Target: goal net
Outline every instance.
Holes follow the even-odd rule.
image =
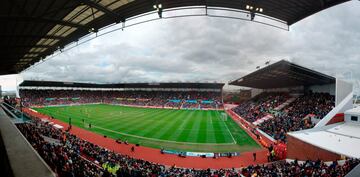
[[[227,121],[227,117],[228,117],[226,113],[222,112],[224,113],[219,114],[222,116],[220,116],[221,120],[226,121]]]

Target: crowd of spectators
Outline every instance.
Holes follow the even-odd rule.
[[[250,100],[244,102],[238,106],[234,108],[233,107],[233,111],[243,118],[249,122],[253,122],[265,116],[270,113],[269,111],[274,109],[286,101],[289,97],[287,93],[275,92],[271,93],[263,93]]]
[[[28,107],[35,106],[58,105],[78,104],[99,103],[118,104],[142,106],[168,107],[181,108],[211,108],[209,109],[223,108],[221,96],[221,92],[211,92],[189,91],[101,91],[79,90],[20,90],[20,95],[23,105]],[[197,102],[189,104],[186,100],[194,100]],[[179,102],[173,102],[170,100],[179,100]],[[204,100],[209,102],[204,103],[202,101]]]
[[[334,176],[339,177],[344,176],[360,162],[358,159],[348,159],[342,165],[337,162],[327,165],[321,161],[308,161],[301,163],[296,161],[290,162],[281,161],[271,163],[264,165],[249,166],[240,169],[200,170],[173,167],[166,167],[162,165],[149,162],[144,160],[136,159],[126,155],[118,154],[81,139],[69,133],[56,128],[45,122],[34,119],[28,123],[17,124],[17,126],[38,153],[60,177],[71,177],[75,176],[80,177],[111,177],[160,176],[164,177],[181,176],[186,176],[190,177],[195,176],[212,176],[216,177],[221,176],[242,176],[246,177],[261,176],[297,176],[301,177],[310,176],[316,176],[327,177]]]
[[[253,122],[269,114],[273,117],[262,122],[257,126],[263,131],[277,140],[286,140],[286,133],[288,132],[301,130],[311,128],[314,126],[312,119],[321,119],[334,108],[335,97],[327,93],[315,93],[309,92],[298,97],[292,102],[280,110],[276,110],[274,109],[284,103],[292,97],[285,93],[264,93],[257,96],[253,99],[247,101],[232,109],[234,112],[249,122]]]
[[[286,140],[286,132],[296,131],[311,128],[315,125],[314,124],[311,119],[312,118],[321,119],[334,108],[335,102],[335,97],[327,93],[307,93],[304,95],[299,97],[293,102],[286,107],[284,109],[281,113],[274,115],[274,118],[265,121],[259,125],[260,129],[273,137],[278,140]]]

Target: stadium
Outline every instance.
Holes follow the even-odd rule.
[[[31,176],[37,177],[74,176],[118,177],[123,176],[297,176],[338,176],[355,177],[360,175],[360,108],[354,102],[355,87],[352,82],[316,69],[307,67],[288,60],[281,60],[274,62],[267,61],[264,66],[248,72],[242,76],[234,75],[232,80],[225,82],[181,82],[173,78],[168,82],[116,82],[112,83],[94,82],[40,80],[26,79],[17,85],[17,96],[5,96],[1,99],[0,116],[1,170],[4,176],[14,177]],[[1,17],[6,26],[2,33],[2,49],[0,53],[4,60],[0,66],[0,74],[5,75],[25,72],[54,56],[75,48],[91,39],[82,40],[87,37],[107,35],[106,28],[119,23],[122,29],[156,20],[200,16],[244,20],[282,30],[319,12],[347,2],[339,0],[311,1],[304,0],[296,1],[228,1],[158,0],[150,1],[140,0],[126,1],[122,0],[38,1],[28,6],[25,0],[2,2],[4,12],[9,12]],[[227,86],[242,88],[236,95],[241,99],[230,102],[224,95]],[[170,16],[173,12],[204,9],[205,14],[179,15]],[[156,19],[136,21],[144,16],[156,14]],[[20,29],[9,33],[8,28]],[[227,12],[220,15],[214,11]]]

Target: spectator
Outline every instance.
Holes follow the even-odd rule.
[[[315,124],[311,121],[311,117],[320,119],[333,109],[335,100],[334,96],[327,93],[313,93],[309,92],[295,99],[293,102],[286,106],[281,110],[276,110],[274,109],[290,98],[288,94],[282,93],[264,93],[259,95],[253,99],[243,103],[233,109],[234,112],[249,122],[253,122],[267,115],[272,115],[273,118],[265,120],[257,125],[260,129],[277,140],[286,141],[286,133],[289,132],[312,128]]]
[[[84,104],[93,103],[101,103],[116,104],[157,107],[164,108],[162,107],[183,108],[210,109],[223,109],[223,106],[221,96],[221,92],[208,92],[186,91],[101,91],[79,90],[20,90],[20,95],[22,99],[22,104],[28,107],[36,106],[59,105]],[[197,102],[188,102],[188,100],[195,101]]]
[[[211,177],[224,176],[243,176],[247,177],[256,176],[320,176],[324,177],[331,176],[343,177],[356,166],[360,161],[359,159],[349,159],[342,165],[336,162],[328,165],[321,161],[307,161],[301,164],[296,160],[292,162],[287,162],[281,161],[263,165],[250,166],[239,169],[199,170],[173,167],[165,168],[165,166],[138,159],[135,159],[126,155],[118,154],[86,141],[79,138],[69,133],[54,128],[49,123],[33,120],[29,123],[17,124],[18,128],[34,148],[51,168],[61,177],[70,176],[108,177],[137,176],[160,176],[164,177],[179,176],[207,176]],[[44,137],[50,137],[60,142],[56,143],[44,139]],[[66,136],[65,139],[60,137]]]

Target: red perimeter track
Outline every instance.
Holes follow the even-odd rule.
[[[176,165],[176,167],[192,168],[199,169],[205,169],[212,168],[210,169],[231,168],[238,168],[245,167],[249,165],[261,164],[267,162],[267,149],[262,148],[262,149],[250,152],[244,152],[239,156],[229,158],[227,157],[222,157],[215,159],[211,158],[189,157],[183,158],[176,155],[166,154],[161,154],[159,149],[152,148],[140,146],[135,148],[135,152],[131,152],[130,148],[134,145],[130,144],[128,145],[116,143],[114,139],[109,138],[105,138],[101,135],[84,129],[73,126],[70,132],[80,138],[87,141],[98,145],[107,149],[121,154],[125,154],[138,159],[141,159],[155,163],[162,164],[168,166]],[[41,119],[47,120],[63,126],[65,130],[68,126],[68,124],[56,119],[52,119],[48,116],[25,109],[24,111],[32,115]],[[254,163],[253,159],[253,152],[256,152],[257,159]]]

